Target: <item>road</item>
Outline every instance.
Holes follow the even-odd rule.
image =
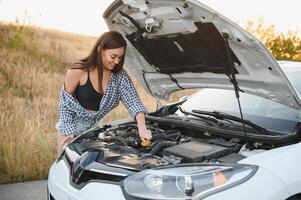
[[[47,200],[47,183],[46,179],[41,181],[35,181],[18,183],[10,184],[6,184],[0,185],[0,200]]]

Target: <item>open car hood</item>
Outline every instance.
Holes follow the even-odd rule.
[[[208,88],[233,89],[233,85],[229,75],[231,65],[235,67],[234,71],[240,91],[267,98],[292,107],[300,109],[301,102],[296,93],[275,59],[260,41],[238,26],[215,11],[197,1],[189,0],[116,0],[108,7],[103,16],[110,30],[115,30],[123,34],[128,41],[125,63],[132,73],[137,77],[148,92],[158,98],[167,98],[171,92],[185,88]]]

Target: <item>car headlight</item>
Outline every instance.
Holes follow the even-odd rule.
[[[125,179],[124,186],[126,193],[132,196],[145,199],[171,199],[169,200],[202,198],[244,182],[254,175],[258,166],[237,164],[235,165],[181,165],[170,167],[161,168],[146,170],[132,175]]]

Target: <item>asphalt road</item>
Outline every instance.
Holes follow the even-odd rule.
[[[10,184],[6,184],[0,185],[0,200],[47,200],[47,183],[46,179],[41,181],[35,181],[18,183]]]

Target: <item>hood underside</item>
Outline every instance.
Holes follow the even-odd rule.
[[[128,46],[125,63],[132,73],[137,77],[148,92],[157,98],[167,98],[170,93],[177,90],[189,88],[205,88],[234,89],[229,76],[232,65],[240,91],[267,98],[292,107],[299,109],[301,104],[296,93],[276,61],[262,43],[238,26],[215,11],[196,1],[170,0],[165,1],[153,0],[119,0],[112,3],[103,15],[110,30],[115,30],[123,34],[128,41]]]

